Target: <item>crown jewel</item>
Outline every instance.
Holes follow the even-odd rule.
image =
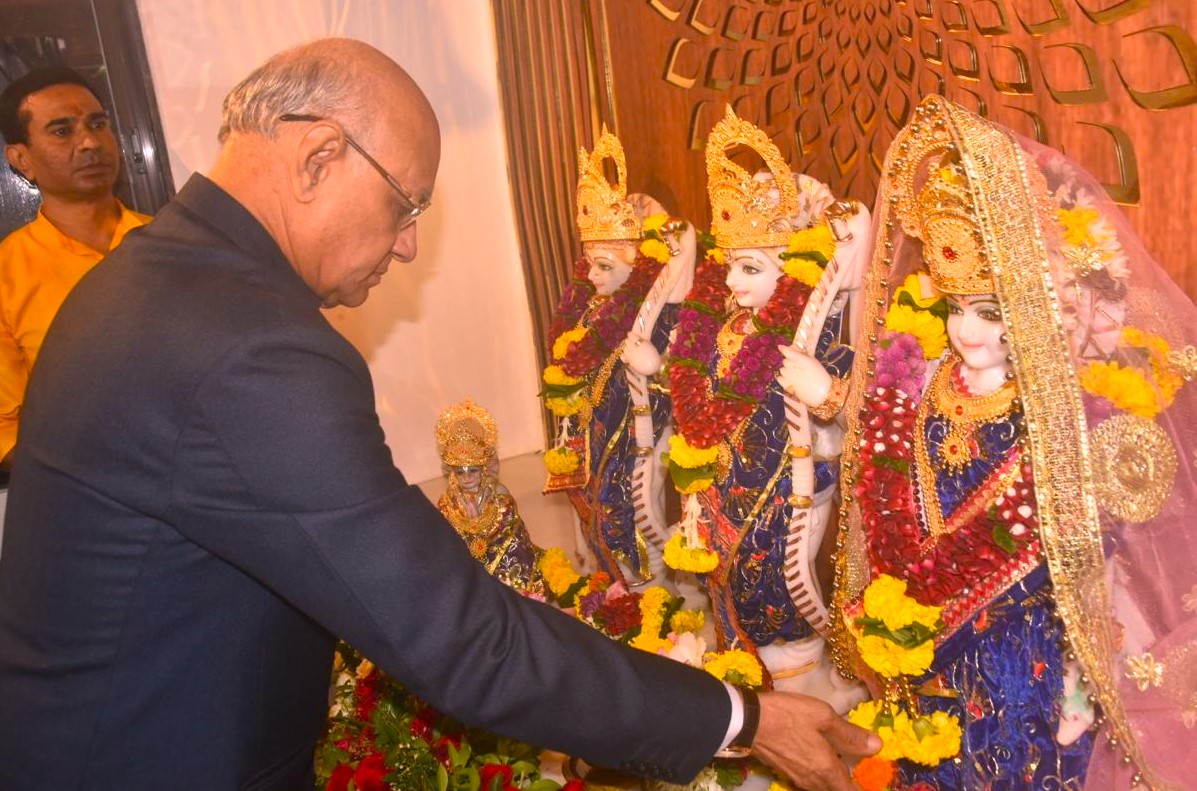
[[[641,222],[632,204],[627,201],[626,162],[623,148],[617,137],[604,128],[592,152],[588,154],[584,148],[579,148],[578,159],[577,209],[576,221],[582,241],[639,240],[642,236]],[[617,183],[613,185],[608,181],[603,168],[603,161],[609,157],[615,160],[617,168]]]
[[[452,466],[485,466],[495,458],[498,434],[497,423],[488,411],[468,398],[448,408],[439,416],[435,429],[438,451],[444,464]]]
[[[790,169],[777,148],[762,130],[735,115],[729,105],[724,118],[712,129],[708,137],[705,151],[709,200],[712,212],[712,231],[717,245],[723,248],[754,248],[786,246],[792,231],[791,218],[799,212],[798,194]],[[738,145],[748,146],[760,155],[773,177],[772,181],[761,181],[727,157],[728,150]]]
[[[958,154],[952,151],[932,163],[932,169],[914,201],[917,227],[912,234],[923,240],[923,256],[933,283],[940,292],[955,294],[978,294],[993,293],[994,287],[981,242],[981,234],[974,211],[968,180]]]

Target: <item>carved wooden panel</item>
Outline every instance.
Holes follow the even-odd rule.
[[[707,223],[702,142],[727,105],[769,132],[793,167],[827,181],[836,193],[872,202],[886,148],[921,97],[934,91],[1073,156],[1098,177],[1127,212],[1153,254],[1191,296],[1197,295],[1197,263],[1191,238],[1197,209],[1197,49],[1197,4],[1187,0],[598,0],[590,4],[591,34],[600,67],[594,91],[601,117],[618,132],[626,148],[631,189],[653,193],[673,210]]]

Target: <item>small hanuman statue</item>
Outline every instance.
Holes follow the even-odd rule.
[[[435,433],[443,470],[448,482],[447,490],[438,503],[438,508],[460,534],[475,558],[485,566],[488,572],[510,587],[525,594],[543,595],[543,582],[536,568],[541,551],[532,541],[511,494],[498,480],[497,425],[492,415],[469,398],[443,411],[437,422]]]

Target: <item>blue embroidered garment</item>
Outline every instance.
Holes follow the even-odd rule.
[[[1064,661],[1061,649],[1062,634],[1045,568],[1041,566],[997,599],[938,647],[932,673],[940,676],[944,686],[960,693],[958,698],[921,696],[924,714],[941,709],[958,717],[964,731],[959,760],[948,760],[931,769],[905,760],[898,762],[902,789],[923,782],[937,789],[984,789],[992,791],[1081,788],[1094,742],[1088,730],[1069,746],[1060,746],[1055,739],[1059,718],[1059,701],[1063,692]]]
[[[631,487],[631,478],[637,457],[630,391],[623,362],[616,362],[604,389],[602,400],[595,404],[590,425],[590,483],[587,491],[592,503],[590,525],[584,525],[583,533],[602,570],[617,580],[624,579],[619,567],[621,562],[638,574],[643,574],[641,551],[635,524],[635,509]],[[669,335],[677,320],[679,305],[665,305],[653,329],[652,344],[663,355],[668,346]],[[669,396],[650,387],[649,400],[653,415],[654,444],[671,418],[672,408]]]
[[[758,646],[806,638],[814,630],[796,611],[784,578],[784,562],[791,509],[786,501],[791,493],[791,461],[786,451],[790,439],[785,418],[784,395],[776,380],[771,381],[764,400],[733,442],[730,470],[725,480],[715,483],[720,505],[722,532],[731,535],[717,536],[713,546],[725,558],[720,568],[727,567],[727,580],[708,580],[720,635],[726,644],[737,638]],[[842,313],[828,317],[814,354],[829,373],[838,378],[847,375],[852,365],[852,348],[839,343]],[[838,484],[838,460],[816,462],[816,493],[824,492]]]

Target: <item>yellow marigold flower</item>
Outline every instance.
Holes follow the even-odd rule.
[[[707,448],[697,448],[689,444],[681,434],[674,434],[669,440],[669,457],[670,461],[680,467],[688,469],[697,469],[714,464],[718,457],[718,446]]]
[[[895,294],[895,303],[902,293],[908,294],[919,308],[926,309],[943,297],[931,287],[925,293],[923,289],[924,283],[918,272],[907,275]]]
[[[823,260],[829,260],[834,257],[836,249],[836,241],[830,227],[825,223],[820,223],[811,228],[796,231],[791,234],[788,241],[787,252],[792,253],[814,253],[816,258],[821,256]]]
[[[1151,420],[1162,410],[1154,389],[1142,372],[1133,368],[1124,368],[1116,362],[1092,362],[1082,368],[1078,373],[1078,380],[1083,389],[1094,395],[1107,399],[1117,408]]]
[[[932,712],[931,717],[921,717],[909,724],[913,738],[904,739],[905,757],[910,760],[926,766],[934,766],[942,761],[957,755],[961,748],[962,729],[957,718],[942,711]]]
[[[817,283],[825,270],[814,260],[804,257],[796,257],[786,261],[783,268],[784,273],[790,277],[813,288]]]
[[[654,259],[663,264],[670,260],[671,254],[668,245],[664,242],[658,239],[648,238],[641,242],[639,248],[640,253],[649,258]]]
[[[885,637],[874,635],[861,636],[857,641],[861,656],[868,666],[881,675],[887,677],[896,677],[902,675],[922,675],[931,665],[934,658],[934,641],[929,639],[913,648],[907,649]]]
[[[578,467],[581,462],[576,452],[565,447],[558,447],[546,452],[544,458],[545,466],[549,472],[556,475],[573,473]]]
[[[635,648],[651,653],[661,653],[666,652],[673,647],[673,643],[669,640],[650,633],[642,629],[642,632],[630,641],[630,645]]]
[[[714,478],[704,478],[695,479],[686,485],[678,488],[679,494],[683,495],[696,494],[705,491],[714,484]]]
[[[714,248],[707,253],[716,263],[722,265],[726,263],[726,256],[725,251],[721,248]]]
[[[553,343],[552,352],[553,359],[563,359],[568,352],[571,344],[582,341],[589,329],[582,327],[577,327],[561,334]]]
[[[645,218],[642,227],[645,232],[649,232],[658,230],[664,226],[669,220],[669,215],[665,213],[655,213]]]
[[[582,411],[590,403],[585,393],[580,390],[564,398],[558,397],[550,397],[545,399],[545,406],[557,417],[569,417]]]
[[[864,593],[863,604],[866,615],[882,620],[888,629],[895,631],[916,622],[921,623],[928,627],[933,627],[940,617],[943,608],[924,606],[906,594],[907,583],[889,575],[883,574],[874,579],[867,587]]]
[[[678,634],[687,633],[696,633],[702,630],[705,625],[705,615],[703,611],[699,610],[688,610],[684,609],[674,613],[670,620],[670,630]]]
[[[577,384],[581,382],[581,378],[568,375],[560,365],[548,365],[543,372],[543,380],[547,385],[568,386]]]
[[[1091,230],[1092,225],[1100,218],[1097,209],[1077,207],[1072,209],[1057,209],[1057,218],[1063,230],[1063,238],[1066,243],[1078,246],[1095,244],[1096,240]]]
[[[640,608],[643,618],[653,617],[659,620],[662,613],[674,597],[668,590],[660,586],[651,586],[644,591],[640,603]]]
[[[762,666],[757,658],[747,652],[737,649],[727,651],[708,654],[703,665],[704,670],[717,678],[734,684],[752,687],[760,687],[763,682]]]
[[[563,549],[554,547],[545,551],[537,565],[551,592],[556,596],[561,596],[582,577],[574,569]]]
[[[908,714],[899,709],[893,713],[894,726],[876,726],[876,720],[882,709],[882,703],[878,701],[865,701],[857,706],[848,713],[848,720],[853,724],[876,733],[882,740],[882,750],[875,756],[883,760],[894,761],[904,757],[910,740],[915,738],[910,726]]]
[[[787,783],[774,779],[766,791],[793,791],[793,788]]]
[[[375,665],[370,660],[363,658],[357,667],[355,675],[357,679],[362,680],[366,679],[375,669]]]
[[[669,539],[664,549],[664,559],[667,565],[677,570],[698,573],[706,573],[715,569],[718,564],[718,554],[704,547],[689,547],[685,545],[684,536],[679,532]]]
[[[945,323],[929,311],[923,310],[915,311],[911,306],[894,303],[886,314],[886,328],[893,332],[903,332],[911,334],[919,343],[923,351],[924,358],[928,360],[938,358],[947,346],[948,340]]]

